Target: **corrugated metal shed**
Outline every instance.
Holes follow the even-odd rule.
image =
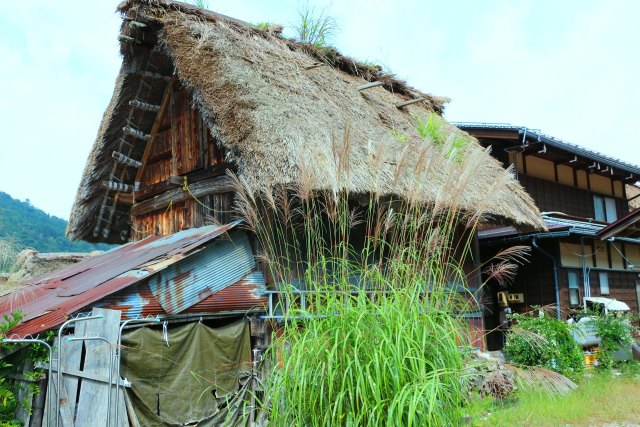
[[[252,272],[240,280],[221,290],[205,298],[189,308],[185,313],[194,314],[215,313],[248,312],[254,310],[263,310],[269,299],[264,295],[265,285],[263,274],[259,272]],[[96,306],[122,311],[123,319],[134,318],[138,316],[152,316],[168,314],[154,297],[147,283],[141,283],[109,296],[99,301]]]
[[[249,241],[245,233],[239,232],[233,232],[230,239],[218,239],[206,248],[182,262],[174,264],[147,280],[149,287],[155,298],[169,315],[179,313],[218,291],[238,281],[255,269],[255,262]]]
[[[239,306],[248,309],[265,303],[266,299],[258,296],[265,285],[260,273],[250,274],[256,268],[247,237],[243,232],[233,230],[240,222],[235,222],[224,226],[210,226],[187,230],[168,236],[151,236],[140,241],[121,246],[54,273],[41,276],[30,281],[27,286],[16,292],[0,298],[0,316],[21,310],[24,316],[21,324],[10,332],[21,335],[37,333],[60,325],[71,315],[97,303],[125,289],[140,289],[143,283],[151,299],[145,305],[141,302],[144,292],[124,294],[128,295],[139,294],[139,306],[130,305],[130,310],[144,312],[143,307],[158,305],[163,313],[172,314],[190,312],[190,308],[202,303],[196,310],[212,309],[226,311],[221,301],[236,302],[233,311]],[[219,296],[210,301],[204,301],[233,284],[238,295],[227,293],[222,300]],[[188,299],[174,299],[176,286]],[[155,295],[150,289],[149,279],[155,280]],[[222,256],[221,261],[207,258],[218,254]],[[237,302],[246,297],[250,299],[243,305]]]

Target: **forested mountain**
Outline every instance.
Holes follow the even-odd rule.
[[[62,219],[48,214],[42,210],[35,207],[28,201],[22,201],[12,198],[8,193],[0,192],[0,239],[8,242],[18,251],[27,248],[33,248],[40,252],[90,252],[96,250],[105,250],[113,247],[112,245],[98,244],[92,244],[84,242],[70,242],[65,235],[66,221]]]

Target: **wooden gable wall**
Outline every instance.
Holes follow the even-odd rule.
[[[198,109],[193,107],[190,94],[176,83],[167,88],[166,105],[154,125],[156,132],[149,141],[145,151],[144,164],[139,176],[140,188],[136,193],[136,204],[132,207],[133,223],[133,240],[138,240],[152,234],[166,235],[185,229],[199,227],[216,222],[221,223],[229,222],[232,208],[233,194],[228,187],[220,189],[216,184],[216,177],[223,178],[229,165],[225,162],[225,153],[209,130]],[[189,189],[183,186],[185,177]]]

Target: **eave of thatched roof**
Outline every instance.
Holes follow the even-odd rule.
[[[155,47],[148,49],[122,43],[123,63],[111,103],[105,114],[97,139],[85,169],[67,231],[70,238],[114,242],[125,236],[130,220],[130,206],[120,202],[101,188],[101,182],[115,176],[127,180],[127,173],[112,164],[111,151],[122,147],[122,127],[129,123],[128,103],[139,92],[141,76],[137,73],[152,62],[154,72],[176,75],[180,82],[192,95],[193,103],[205,117],[210,130],[227,150],[229,159],[237,165],[239,174],[258,189],[280,184],[295,185],[304,179],[318,190],[346,190],[356,193],[372,192],[410,198],[431,204],[454,187],[466,184],[457,196],[445,202],[467,211],[482,209],[492,216],[531,228],[545,228],[532,199],[473,138],[447,123],[439,116],[447,100],[420,92],[378,69],[343,56],[332,49],[316,49],[234,20],[181,3],[159,0],[128,0],[118,7],[124,17],[123,32]],[[416,129],[417,119],[435,121],[438,135],[420,135]],[[159,104],[162,80],[146,82],[148,97]],[[105,216],[105,206],[112,209],[103,235],[95,225],[95,218]],[[464,140],[465,158],[455,161],[446,152],[459,145]],[[139,38],[126,24],[133,19],[148,26]],[[131,157],[140,158],[144,147],[141,143],[128,148]],[[360,91],[357,87],[369,81],[382,81],[382,86]],[[139,126],[150,128],[152,117],[139,116]],[[399,103],[418,98],[423,100],[399,109]]]

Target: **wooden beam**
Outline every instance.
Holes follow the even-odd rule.
[[[139,30],[143,30],[147,28],[147,24],[145,24],[141,22],[136,21],[132,21],[128,24],[130,28]]]
[[[412,104],[423,101],[426,99],[424,97],[420,97],[414,99],[398,103],[396,105],[397,108],[400,109]]]
[[[157,112],[160,110],[160,105],[156,105],[148,103],[135,99],[128,102],[131,107],[139,109],[146,111]]]
[[[167,191],[178,187],[182,187],[184,183],[184,176],[171,176],[165,181],[143,187],[135,192],[135,198],[138,203],[156,196]],[[202,180],[224,175],[227,169],[236,171],[231,165],[225,163],[221,163],[210,168],[193,172],[186,175],[188,184],[191,185]]]
[[[139,183],[143,174],[146,164],[151,156],[153,151],[152,148],[156,138],[160,124],[162,121],[166,112],[173,85],[175,82],[175,77],[173,77],[166,86],[160,106],[160,108],[153,124],[150,136],[144,151],[141,162],[142,164],[136,175],[135,181]]]
[[[133,205],[131,212],[135,216],[145,215],[149,213],[167,208],[170,203],[179,203],[192,198],[191,194],[180,187],[166,192],[146,201]],[[232,192],[234,191],[233,183],[230,177],[224,175],[197,182],[189,185],[191,193],[197,198],[212,194],[218,194]]]
[[[116,202],[119,203],[128,205],[132,205],[133,203],[133,193],[117,193],[116,196]]]
[[[132,136],[138,139],[140,139],[144,141],[148,141],[149,140],[151,136],[150,134],[146,134],[140,130],[126,126],[124,127],[123,128],[123,132],[128,135]]]
[[[109,383],[108,377],[105,375],[104,377],[90,372],[77,370],[78,369],[66,368],[63,367],[61,370],[64,375],[72,376],[79,378],[87,379],[107,384]],[[130,388],[132,384],[127,381],[123,381],[113,377],[112,380],[112,384],[115,385],[119,384],[124,387]],[[51,368],[53,373],[57,373],[57,366],[55,363]],[[48,369],[49,365],[48,363],[44,363],[40,366],[43,368]]]
[[[112,156],[116,161],[117,162],[126,166],[135,167],[133,168],[138,168],[141,166],[141,162],[140,162],[125,155],[117,151],[113,151]]]
[[[326,64],[322,62],[317,62],[319,63],[315,63],[307,66],[304,68],[307,69],[307,70],[315,68],[326,65]]]
[[[102,187],[106,189],[111,191],[124,192],[132,192],[135,190],[135,186],[130,184],[123,183],[111,181],[103,181],[102,183]]]
[[[384,83],[380,81],[374,81],[376,82],[372,82],[360,85],[357,88],[358,91],[360,91],[375,87],[383,85]]]
[[[141,71],[137,73],[139,76],[144,77],[155,79],[163,79],[167,81],[171,80],[172,76],[168,75],[164,75],[160,73],[148,71]]]
[[[123,43],[138,44],[140,43],[136,40],[137,39],[121,34],[118,36],[118,40]]]

